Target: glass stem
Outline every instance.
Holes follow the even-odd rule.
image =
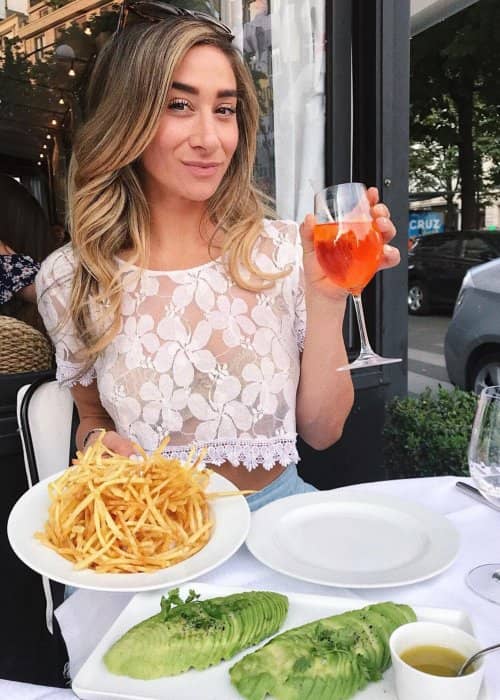
[[[375,354],[369,342],[367,333],[365,320],[361,297],[361,294],[352,294],[358,325],[360,337],[360,357]]]

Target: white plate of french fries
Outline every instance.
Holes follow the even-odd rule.
[[[73,466],[40,482],[23,494],[10,513],[7,529],[9,541],[16,555],[30,568],[56,581],[79,588],[131,592],[159,589],[184,582],[208,572],[228,559],[246,539],[250,523],[250,512],[245,498],[230,481],[202,466],[199,458],[185,463],[163,457],[160,450],[138,462],[109,452],[99,441],[83,454],[79,453]]]

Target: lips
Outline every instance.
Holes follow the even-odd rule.
[[[212,175],[216,173],[221,164],[220,162],[191,161],[184,161],[183,165],[187,167],[192,174],[203,177],[207,177]]]

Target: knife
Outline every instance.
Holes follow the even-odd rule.
[[[467,483],[461,481],[457,481],[456,486],[467,495],[483,504],[488,506],[496,511],[500,512],[500,506],[497,506],[483,496],[480,491],[476,488]]]

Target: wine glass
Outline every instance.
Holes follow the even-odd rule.
[[[496,506],[500,506],[500,386],[490,386],[482,390],[478,403],[473,425],[468,455],[470,474],[476,486],[484,496]],[[471,570],[466,579],[468,586],[476,593],[494,603],[500,604],[500,562],[480,565]]]
[[[336,285],[350,292],[353,299],[360,336],[360,352],[356,360],[344,366],[338,367],[339,371],[400,362],[402,358],[391,358],[383,357],[374,352],[369,343],[361,298],[361,292],[375,274],[382,256],[383,242],[380,234],[375,227],[365,185],[361,183],[345,183],[323,189],[314,196],[316,224],[313,233],[315,250],[318,261],[328,278]]]

